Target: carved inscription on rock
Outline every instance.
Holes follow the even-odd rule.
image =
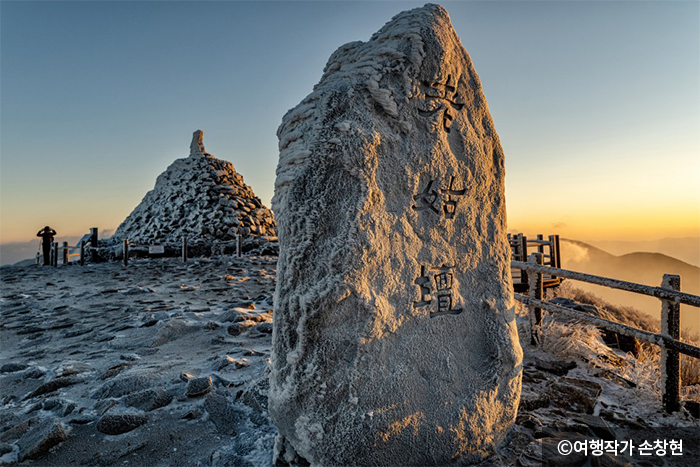
[[[453,315],[460,314],[464,309],[460,306],[456,306],[453,299],[454,267],[444,264],[440,267],[431,267],[421,266],[420,276],[415,279],[414,283],[419,287],[420,293],[420,300],[413,303],[414,308],[430,306],[430,317],[448,314]]]
[[[455,116],[455,112],[461,110],[464,106],[464,101],[457,88],[457,82],[450,74],[445,83],[437,81],[432,82],[426,81],[422,82],[423,101],[418,109],[419,114],[431,120],[442,112],[442,127],[448,134],[451,130],[451,125]]]
[[[420,211],[429,210],[438,215],[450,219],[454,218],[459,198],[458,197],[462,196],[466,193],[466,189],[457,190],[455,184],[455,177],[452,176],[446,188],[440,189],[435,187],[436,179],[431,179],[423,191],[413,196],[415,203],[412,207],[415,211]]]

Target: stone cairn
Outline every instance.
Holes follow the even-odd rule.
[[[112,238],[118,242],[127,237],[132,243],[151,244],[177,244],[185,235],[191,243],[231,242],[235,240],[237,234],[247,237],[276,236],[276,227],[273,214],[260,200],[235,169],[232,163],[217,158],[206,152],[203,142],[203,131],[197,130],[193,135],[189,157],[175,160],[157,179],[154,189],[148,192],[140,203],[118,228]]]
[[[268,410],[279,431],[275,449],[276,462],[301,462],[302,458],[314,465],[441,465],[478,462],[495,451],[514,421],[520,396],[522,352],[516,331],[506,231],[504,184],[504,155],[475,69],[442,6],[430,5],[398,14],[367,42],[351,42],[334,51],[312,93],[286,114],[278,131],[280,154],[273,203],[280,241]]]

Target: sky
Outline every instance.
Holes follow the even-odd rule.
[[[46,223],[63,236],[81,235],[94,226],[106,231],[116,228],[154,185],[157,176],[176,159],[188,156],[192,132],[201,128],[208,153],[231,162],[269,207],[278,155],[276,131],[285,112],[299,103],[320,79],[325,62],[335,49],[348,42],[367,39],[395,14],[424,2],[233,2],[67,2],[1,1],[0,14],[0,243],[27,241]],[[557,235],[582,240],[649,240],[668,237],[700,237],[700,2],[670,2],[442,1],[479,75],[506,158],[506,196],[509,230]]]

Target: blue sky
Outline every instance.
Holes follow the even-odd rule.
[[[174,159],[187,156],[192,132],[202,128],[209,153],[232,162],[267,205],[271,197],[278,154],[276,130],[285,112],[303,99],[318,81],[329,54],[347,41],[366,40],[397,12],[424,4],[417,2],[0,2],[0,242],[29,240],[47,222],[64,235],[77,235],[96,225],[104,229],[115,228],[153,186],[156,178]],[[700,3],[696,2],[442,2],[476,67],[506,155],[509,227],[532,233],[558,233],[578,239],[659,238],[666,236],[700,236]]]

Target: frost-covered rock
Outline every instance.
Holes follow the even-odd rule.
[[[113,239],[121,241],[124,237],[135,243],[177,243],[186,235],[191,242],[204,241],[231,241],[239,233],[244,236],[276,236],[274,215],[259,199],[230,162],[218,159],[206,152],[203,142],[203,132],[199,130],[194,133],[189,157],[175,160],[157,179],[154,189],[147,193],[141,202],[116,230]]]
[[[280,242],[268,411],[280,431],[275,455],[290,461],[297,454],[315,465],[429,465],[479,461],[497,447],[514,421],[520,393],[522,353],[516,332],[505,225],[504,156],[476,73],[442,6],[431,5],[398,14],[368,41],[345,44],[330,57],[321,80],[312,93],[286,114],[278,131],[280,154],[273,202]]]

